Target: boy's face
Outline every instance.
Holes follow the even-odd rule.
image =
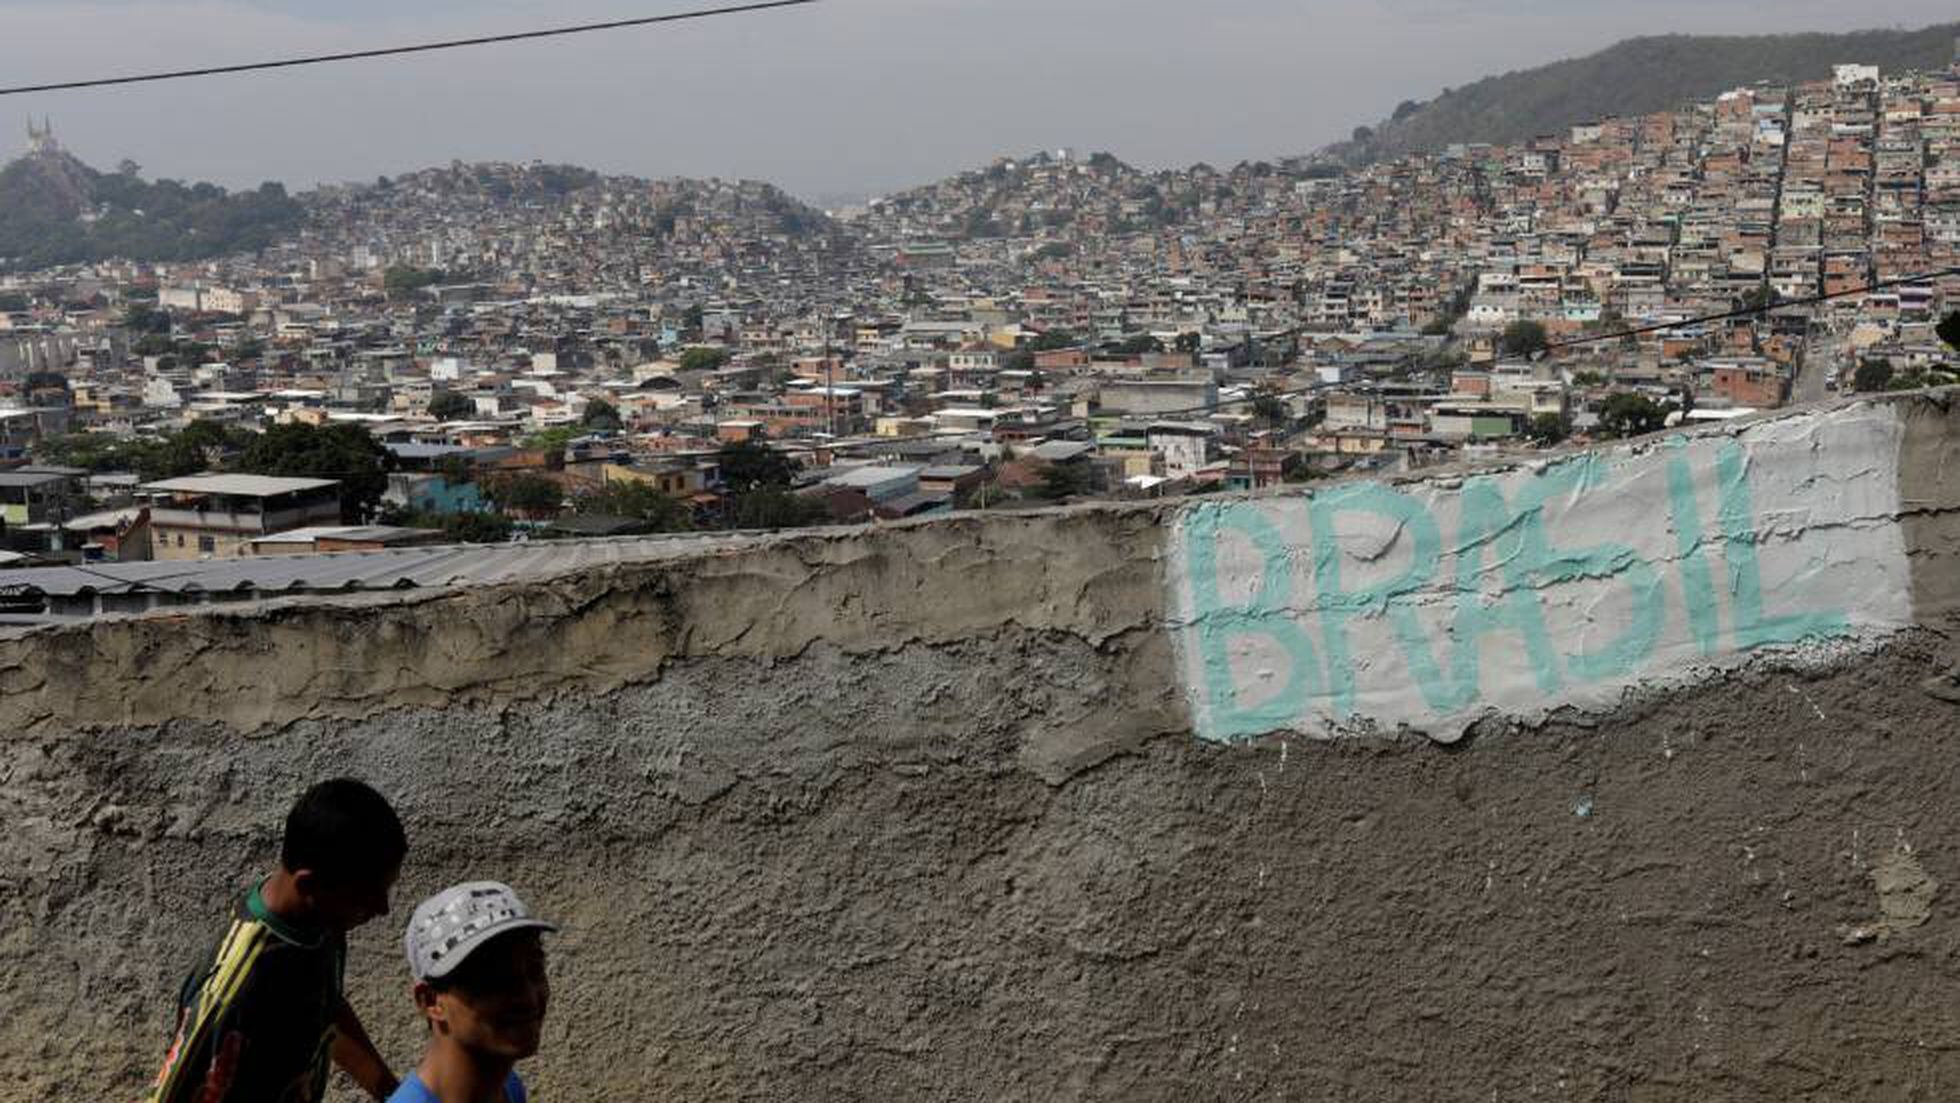
[[[311,870],[295,873],[295,881],[310,907],[312,914],[329,929],[342,933],[347,933],[375,918],[389,913],[389,897],[400,873],[400,863],[396,862],[384,871],[357,879],[330,878]]]
[[[442,992],[425,983],[416,985],[415,997],[434,1030],[467,1050],[515,1061],[536,1054],[550,997],[545,953],[537,930],[525,930],[502,935],[473,950]]]

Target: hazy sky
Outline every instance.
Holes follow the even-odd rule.
[[[462,159],[566,161],[622,173],[766,178],[808,198],[925,182],[1003,155],[1063,146],[1109,151],[1147,168],[1303,153],[1387,114],[1398,103],[1487,75],[1594,51],[1631,34],[1919,27],[1955,17],[1953,0],[1063,0],[828,0],[815,6],[595,35],[166,84],[0,98],[0,121],[50,114],[65,144],[99,168],[130,156],[152,176],[209,179],[231,186],[361,179]],[[685,10],[682,0],[0,0],[0,86],[341,50]],[[15,120],[0,143],[8,155],[25,141]]]

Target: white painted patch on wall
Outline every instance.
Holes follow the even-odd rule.
[[[1894,406],[1874,404],[1753,424],[1738,435],[1680,437],[1542,462],[1527,470],[1403,485],[1354,482],[1295,497],[1194,504],[1178,515],[1170,553],[1171,630],[1201,736],[1231,742],[1283,731],[1328,738],[1366,726],[1390,730],[1407,727],[1448,740],[1485,715],[1535,718],[1562,706],[1609,710],[1633,687],[1690,682],[1767,649],[1870,642],[1911,624],[1910,574],[1899,516],[1898,457],[1903,430]]]

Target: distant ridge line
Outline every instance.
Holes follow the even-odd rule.
[[[1589,54],[1482,78],[1424,101],[1406,101],[1375,126],[1357,128],[1352,139],[1326,146],[1313,156],[1361,165],[1412,154],[1435,153],[1456,144],[1511,145],[1609,116],[1629,117],[1674,110],[1734,88],[1766,82],[1791,83],[1829,78],[1831,64],[1852,62],[1878,65],[1888,73],[1916,69],[1935,73],[1954,63],[1960,22],[1944,22],[1913,30],[1876,29],[1842,33],[1793,32],[1759,35],[1647,35],[1625,39]]]

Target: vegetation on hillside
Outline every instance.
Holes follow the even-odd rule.
[[[233,193],[206,182],[188,185],[174,180],[144,181],[130,164],[120,173],[104,174],[59,151],[23,156],[0,170],[0,270],[24,270],[118,258],[146,261],[196,260],[265,248],[298,227],[304,216],[302,207],[278,183],[267,183],[255,190]]]
[[[1458,143],[1512,144],[1541,135],[1560,133],[1572,125],[1611,116],[1632,116],[1667,110],[1738,87],[1764,81],[1784,83],[1828,78],[1837,63],[1876,64],[1886,71],[1942,69],[1951,63],[1958,23],[1912,31],[1879,30],[1852,33],[1745,36],[1657,36],[1631,39],[1589,56],[1483,79],[1424,103],[1403,102],[1391,118],[1375,126],[1358,128],[1352,140],[1329,151],[1355,164],[1420,152],[1433,152]]]

